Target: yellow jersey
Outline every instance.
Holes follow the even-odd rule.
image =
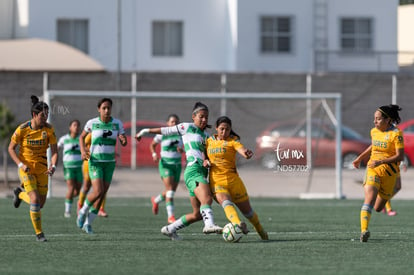
[[[19,145],[19,151],[18,156],[21,161],[30,168],[31,173],[42,173],[47,170],[47,156],[46,152],[50,144],[57,144],[57,140],[53,126],[47,123],[45,126],[39,129],[35,130],[31,129],[31,121],[27,121],[19,126],[15,131],[11,138],[11,141]]]
[[[210,183],[218,182],[218,181],[230,183],[239,177],[237,172],[236,165],[236,156],[237,150],[244,147],[240,142],[240,141],[237,137],[233,136],[228,137],[226,140],[221,140],[217,139],[217,135],[213,135],[207,139],[207,155],[209,160],[211,164],[210,169]]]
[[[403,149],[404,147],[403,134],[397,127],[393,127],[383,132],[374,127],[371,131],[372,147],[370,160],[379,160],[387,158],[392,156],[396,154],[396,149]]]

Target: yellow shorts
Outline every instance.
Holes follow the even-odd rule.
[[[40,196],[41,195],[47,195],[48,189],[48,175],[43,173],[39,174],[33,174],[24,172],[22,169],[18,169],[19,178],[22,185],[27,193],[37,190]]]
[[[90,181],[89,170],[88,160],[84,160],[82,165],[83,175],[83,179],[86,181]]]
[[[394,192],[394,188],[396,180],[399,175],[399,172],[395,173],[391,172],[391,174],[388,168],[387,170],[385,165],[381,165],[374,168],[367,168],[366,173],[364,184],[375,186],[378,190],[378,195],[385,200],[389,200],[393,196]]]
[[[215,181],[210,180],[210,184],[211,192],[212,192],[214,196],[218,193],[222,193],[229,194],[231,198],[232,202],[237,203],[243,202],[249,199],[249,197],[247,193],[247,191],[243,182],[240,178],[241,177],[236,177],[233,182],[219,181],[215,182]]]

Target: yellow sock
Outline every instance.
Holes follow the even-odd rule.
[[[361,209],[360,215],[361,227],[361,232],[367,231],[368,229],[369,222],[371,217],[372,207],[368,204],[363,204],[362,208]]]
[[[100,210],[104,210],[104,207],[106,203],[106,194],[105,197],[102,202],[100,208]]]
[[[86,194],[82,191],[80,191],[78,202],[78,205],[82,206],[85,200],[86,196]]]
[[[392,209],[391,204],[389,199],[385,205],[385,208],[387,212],[391,211]]]
[[[236,224],[240,224],[241,222],[236,209],[231,201],[227,200],[222,203],[222,206],[224,209],[225,214],[227,218],[231,223]]]
[[[254,227],[257,232],[261,232],[263,229],[263,228],[259,220],[258,216],[254,211],[253,214],[250,218],[249,216],[248,218],[250,222]]]
[[[21,199],[28,204],[30,204],[30,198],[27,192],[23,191],[19,193],[19,198]]]
[[[34,229],[36,234],[42,233],[43,232],[42,229],[41,218],[40,205],[38,204],[31,204],[30,207],[30,215],[33,226]]]

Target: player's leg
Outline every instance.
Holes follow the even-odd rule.
[[[393,190],[393,194],[392,197],[393,197],[400,191],[402,186],[401,182],[401,178],[399,174],[396,179],[395,185]],[[393,216],[397,215],[397,212],[393,210],[391,204],[390,200],[389,199],[385,205],[386,214],[389,216]]]
[[[103,199],[100,207],[98,212],[98,216],[104,217],[108,217],[108,215],[106,211],[105,210],[106,200],[107,202],[106,193]]]
[[[179,175],[178,178],[174,175],[171,175],[173,176],[163,178],[163,180],[165,188],[166,208],[167,214],[167,219],[168,223],[171,223],[175,221],[174,208],[174,196],[178,185]],[[174,170],[171,170],[172,173],[174,173]]]
[[[89,172],[88,161],[84,161],[82,166],[83,180],[83,185],[81,190],[80,191],[78,201],[78,206],[77,213],[83,205],[86,198],[86,193],[87,195],[89,191],[91,186],[91,181],[89,176]]]
[[[364,202],[361,208],[360,215],[360,220],[361,232],[360,241],[363,242],[367,242],[368,239],[370,235],[368,228],[373,208],[377,197],[378,191],[377,187],[373,185],[364,184],[364,193],[365,197]]]
[[[195,222],[202,220],[202,217],[200,211],[200,203],[193,193],[190,190],[190,200],[193,211],[193,212],[182,216],[174,222],[170,224],[165,226],[161,229],[161,233],[169,237],[173,240],[181,240],[181,238],[176,232],[181,229],[186,227]]]
[[[268,240],[268,234],[264,229],[261,223],[257,214],[253,209],[251,206],[249,199],[236,203],[237,206],[243,214],[250,222],[254,227],[257,233],[258,233],[262,240]]]

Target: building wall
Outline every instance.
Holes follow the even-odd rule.
[[[121,1],[105,0],[89,0],[86,6],[82,0],[31,0],[30,5],[30,19],[29,36],[56,40],[56,19],[61,18],[90,18],[90,56],[101,63],[110,71],[116,71],[120,67],[122,71],[143,70],[147,71],[220,72],[270,72],[305,73],[313,71],[313,42],[313,1],[305,0],[260,0],[256,1],[244,0],[151,0],[125,0]],[[328,7],[328,50],[337,51],[339,47],[339,17],[344,16],[366,16],[374,18],[374,51],[396,51],[397,15],[398,0],[350,0],[346,1],[330,0],[326,3]],[[262,55],[259,50],[259,17],[264,14],[291,15],[295,20],[294,50],[292,54]],[[153,57],[151,53],[151,24],[152,20],[181,20],[184,24],[184,55],[180,57]],[[332,58],[334,62],[327,70],[338,71],[380,71],[389,72],[398,70],[396,54],[379,61],[376,54],[367,56],[343,55],[335,54]],[[121,12],[121,34],[118,33],[118,3],[122,3]],[[118,54],[123,56],[118,62]]]

